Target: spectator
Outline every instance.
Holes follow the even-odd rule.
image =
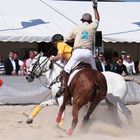
[[[127,55],[126,57],[126,61],[123,61],[123,63],[126,67],[129,75],[137,74],[136,73],[134,61],[132,61],[132,59],[130,55]]]
[[[114,51],[116,52],[113,52],[113,55],[111,59],[111,62],[113,65],[116,64],[119,57],[118,52]]]
[[[25,63],[26,69],[26,73],[27,75],[32,61],[35,56],[35,55],[34,51],[30,51],[29,53],[29,57],[26,61]]]
[[[140,73],[140,62],[139,60],[138,67],[138,73]]]
[[[123,60],[124,63],[126,60],[126,51],[121,51],[121,57]]]
[[[38,52],[36,51],[34,51],[34,55],[37,56],[38,54]]]
[[[0,55],[0,75],[4,74],[5,72],[3,59],[1,53]]]
[[[129,75],[128,74],[126,67],[123,63],[123,59],[122,58],[118,58],[117,62],[115,62],[117,63],[113,65],[112,72],[118,73],[119,74],[123,76]]]
[[[17,75],[22,75],[23,61],[19,59],[19,55],[18,52],[15,52],[14,55],[14,59],[17,66],[17,71],[15,72],[19,74]]]
[[[104,54],[103,52],[100,52],[98,56],[98,58],[96,58],[96,59],[95,63],[96,61],[96,66],[97,70],[102,72],[105,71],[110,71],[111,70],[110,66],[111,65],[107,63],[105,59]]]
[[[14,58],[14,51],[10,51],[9,54],[9,58],[8,58],[4,61],[5,73],[7,75],[18,75],[18,72],[17,74],[19,66],[18,65],[15,61]]]

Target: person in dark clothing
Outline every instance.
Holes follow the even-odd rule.
[[[17,75],[18,68],[18,64],[15,62],[14,57],[14,51],[10,51],[9,55],[9,59],[8,57],[4,62],[5,74],[8,75]]]
[[[129,75],[128,74],[126,67],[123,63],[123,59],[121,58],[120,57],[117,61],[117,63],[113,65],[112,72],[118,73],[119,74],[123,76]]]
[[[98,56],[98,59],[97,57],[95,61],[97,70],[102,72],[105,71],[111,71],[110,65],[107,63],[105,59],[104,54],[103,52],[100,52]]]

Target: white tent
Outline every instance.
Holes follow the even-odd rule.
[[[92,3],[90,2],[63,1],[41,0],[9,0],[0,0],[0,41],[7,42],[7,41],[16,42],[14,41],[23,42],[40,42],[44,41],[46,42],[50,41],[51,36],[56,33],[60,33],[66,36],[76,24],[80,24],[80,18],[84,12],[90,12],[92,15]],[[100,27],[99,25],[99,30],[102,30],[103,34],[103,40],[106,42],[140,42],[140,16],[139,12],[140,6],[140,2],[99,2],[99,10],[101,18]]]

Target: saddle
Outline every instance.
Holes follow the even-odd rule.
[[[79,70],[85,68],[91,68],[91,65],[89,63],[81,62],[77,65],[76,66],[75,68],[71,70],[69,75],[75,71],[75,70]]]

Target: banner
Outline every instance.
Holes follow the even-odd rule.
[[[42,76],[41,78],[41,82],[39,79],[35,79],[33,82],[29,83],[27,81],[25,78],[25,76],[1,76],[0,79],[4,80],[3,81],[3,85],[0,88],[0,103],[1,105],[8,104],[34,104],[39,103],[42,101],[46,101],[52,97],[50,96],[48,96],[50,92],[50,90],[42,85],[48,82],[45,76]],[[124,100],[125,104],[133,104],[140,103],[140,85],[133,81],[127,81],[128,91],[126,96]],[[135,78],[140,79],[140,76],[135,76]]]

